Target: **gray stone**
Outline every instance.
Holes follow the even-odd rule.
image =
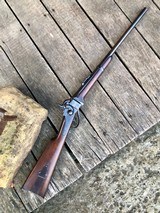
[[[40,131],[42,122],[46,119],[47,115],[47,110],[42,107],[32,99],[24,95],[17,89],[13,87],[0,88],[0,149],[0,187],[6,188],[12,186],[12,181],[18,169],[21,165],[23,161],[32,147]]]

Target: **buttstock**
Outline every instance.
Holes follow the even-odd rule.
[[[54,140],[49,142],[49,143],[40,157],[37,162],[35,166],[30,174],[27,179],[25,183],[22,188],[26,190],[30,191],[41,196],[42,197],[46,196],[45,195],[50,181],[55,167],[59,156],[62,149],[64,143],[64,139],[62,137],[58,137]]]
[[[26,181],[22,188],[26,190],[34,192],[34,193],[39,195],[44,198],[46,192],[53,173],[55,167],[59,156],[60,154],[66,138],[72,123],[76,112],[78,112],[72,107],[70,107],[66,106],[63,113],[64,114],[59,133],[56,139],[51,141],[46,148],[39,159],[38,160],[35,166]]]

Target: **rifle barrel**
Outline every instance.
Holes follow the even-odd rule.
[[[129,28],[128,28],[117,42],[113,47],[109,53],[110,56],[112,56],[121,44],[133,29],[138,23],[148,10],[149,9],[145,7],[140,13],[137,17],[132,23]]]
[[[82,84],[82,85],[79,89],[75,94],[74,97],[76,97],[81,98],[82,102],[84,98],[90,90],[91,88],[100,76],[104,71],[105,69],[109,64],[112,59],[112,57],[115,52],[122,43],[132,30],[138,23],[145,14],[147,12],[148,8],[145,7],[139,14],[135,20],[133,21],[129,27],[124,33],[114,46],[111,49],[105,57],[101,62],[97,68],[97,69],[94,70],[91,75],[86,78]]]

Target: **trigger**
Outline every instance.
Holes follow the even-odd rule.
[[[75,115],[73,122],[74,123],[76,123],[72,125],[73,128],[77,128],[79,126],[80,120],[80,114],[79,109]]]

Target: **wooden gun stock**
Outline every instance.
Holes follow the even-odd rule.
[[[68,117],[64,117],[63,121],[61,125],[60,131],[56,139],[53,140],[49,142],[49,143],[40,157],[32,171],[28,177],[24,185],[23,184],[23,189],[31,191],[41,196],[42,197],[44,197],[50,181],[60,153],[65,142],[65,140],[71,125],[74,118],[75,114],[73,114]]]
[[[23,187],[23,189],[31,191],[43,197],[45,196],[46,189],[48,188],[49,183],[59,155],[63,146],[64,142],[62,139],[58,138],[56,138],[56,139],[50,142],[39,159],[37,163],[33,169]]]

